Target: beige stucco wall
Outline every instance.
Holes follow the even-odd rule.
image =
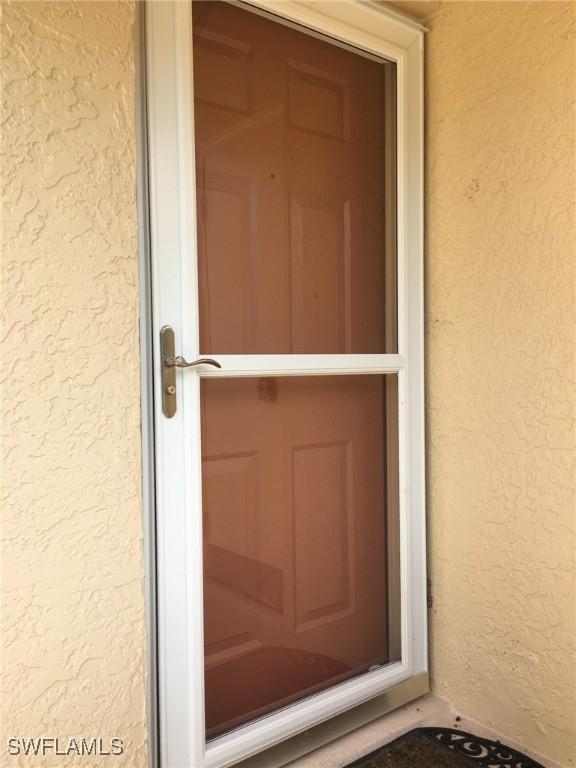
[[[2,445],[2,583],[5,605],[2,616],[2,739],[0,743],[0,765],[62,766],[64,758],[9,758],[6,743],[7,736],[121,737],[126,745],[123,757],[65,759],[66,765],[113,763],[132,768],[146,765],[145,656],[139,417],[137,234],[135,184],[133,4],[129,2],[5,3],[2,31],[2,83],[5,100],[2,119],[3,178],[6,188],[2,217],[2,283],[3,324],[0,372]]]
[[[427,20],[431,30],[427,38],[427,358],[430,572],[435,603],[431,620],[433,687],[470,715],[564,765],[576,765],[576,522],[574,429],[576,326],[575,139],[576,63],[574,29],[576,3],[555,2],[451,2]]]
[[[431,623],[433,687],[469,714],[567,766],[576,765],[576,607],[573,475],[574,331],[574,122],[574,39],[568,33],[576,5],[568,3],[435,3],[428,37],[427,300],[430,563],[434,600]],[[2,462],[3,679],[1,765],[31,764],[6,757],[5,736],[120,736],[127,750],[114,764],[135,768],[146,765],[145,648],[140,470],[134,108],[133,4],[129,3],[13,3],[4,4],[2,83],[6,99],[2,137],[7,188],[3,217],[2,285],[5,316],[0,366]],[[34,761],[34,765],[60,766],[56,758]]]

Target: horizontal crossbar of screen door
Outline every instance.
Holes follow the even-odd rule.
[[[203,377],[256,376],[334,375],[377,374],[396,373],[404,369],[404,356],[394,354],[340,355],[222,355],[215,354],[211,356],[220,363],[221,369],[207,368],[197,369]]]

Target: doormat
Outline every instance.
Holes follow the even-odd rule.
[[[444,728],[420,728],[411,731],[387,745],[348,765],[344,768],[471,768],[474,764],[480,768],[545,768],[541,764],[505,745],[484,739],[462,731]]]

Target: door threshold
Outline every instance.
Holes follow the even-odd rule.
[[[427,694],[355,730],[296,760],[286,764],[286,768],[341,768],[384,745],[393,741],[414,728],[429,726],[447,727],[469,732],[477,736],[504,743],[550,768],[563,768],[560,764],[552,762],[548,758],[529,749],[524,745],[509,738],[504,734],[494,730],[462,714],[448,702],[433,694]]]
[[[344,749],[348,749],[348,740],[352,739],[349,749],[350,754],[361,756],[370,750],[365,748],[365,744],[380,743],[382,736],[382,723],[388,723],[388,717],[382,717],[390,713],[395,714],[408,703],[421,699],[429,690],[428,673],[421,673],[390,688],[379,696],[298,734],[279,744],[236,764],[234,768],[283,768],[287,766],[310,767],[324,764],[313,762],[318,759],[327,759],[326,766],[341,766],[340,746],[345,744]],[[371,723],[380,723],[380,732],[374,735],[375,742],[365,738]]]
[[[340,768],[392,741],[414,728],[426,725],[444,725],[453,727],[456,714],[451,705],[434,695],[427,694],[339,738],[307,755],[287,764],[286,768]]]

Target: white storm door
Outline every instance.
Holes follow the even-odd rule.
[[[234,3],[205,1],[148,3],[146,11],[152,278],[155,343],[158,617],[160,739],[162,768],[224,768],[360,703],[426,669],[422,381],[421,152],[421,32],[364,3],[300,2]]]

